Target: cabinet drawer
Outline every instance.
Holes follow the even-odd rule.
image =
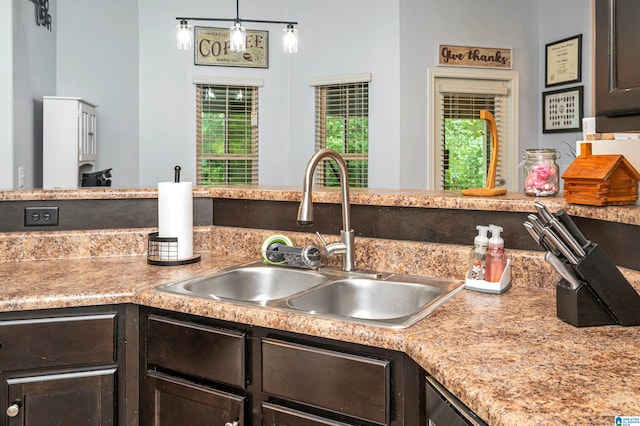
[[[390,378],[391,362],[270,339],[264,339],[262,343],[263,365],[262,389],[265,393],[381,424],[388,424],[390,416]]]
[[[245,348],[246,342],[244,333],[214,328],[192,323],[180,321],[151,314],[148,318],[148,329],[147,344],[148,364],[196,377],[202,378],[243,388],[245,387]]]
[[[107,314],[0,321],[0,371],[12,371],[24,369],[45,368],[65,366],[115,362],[116,313]]]
[[[284,407],[269,403],[262,403],[262,425],[267,426],[349,426],[348,424],[332,420]]]

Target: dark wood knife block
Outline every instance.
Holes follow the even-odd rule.
[[[596,244],[590,244],[586,249],[586,255],[573,268],[582,284],[577,289],[573,290],[565,280],[561,280],[556,287],[557,303],[557,314],[560,319],[577,327],[619,324],[625,326],[640,325],[640,296],[624,277],[602,248]]]

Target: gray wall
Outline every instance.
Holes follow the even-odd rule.
[[[129,0],[111,0],[107,1],[85,0],[61,0],[58,5],[59,24],[57,31],[58,56],[57,65],[57,96],[79,96],[98,106],[98,153],[97,170],[111,168],[116,186],[138,186],[139,164],[138,134],[139,120],[139,84],[138,55],[140,48],[138,41],[138,2]]]
[[[13,54],[8,54],[5,38],[0,41],[0,66],[6,62],[20,78],[13,81],[9,71],[0,71],[0,89],[10,83],[19,101],[11,105],[0,99],[0,124],[5,124],[8,115],[20,113],[9,126],[0,126],[0,146],[11,160],[9,167],[0,167],[0,188],[15,187],[17,165],[37,163],[37,131],[31,130],[38,111],[34,101],[44,94],[81,96],[99,105],[99,168],[113,167],[114,187],[155,186],[158,181],[171,179],[174,164],[183,166],[183,180],[195,179],[195,91],[191,80],[196,76],[259,78],[265,82],[260,91],[260,184],[299,185],[304,165],[314,149],[313,90],[308,83],[314,77],[371,72],[370,187],[409,188],[425,187],[427,172],[427,69],[436,65],[438,43],[513,48],[514,71],[520,73],[520,151],[530,147],[553,147],[565,152],[564,142],[574,143],[578,135],[570,133],[543,136],[541,128],[541,93],[544,89],[544,43],[583,33],[583,82],[585,86],[585,115],[591,114],[591,2],[583,0],[496,0],[479,2],[474,0],[322,0],[242,0],[239,15],[247,19],[299,20],[300,48],[297,56],[280,53],[280,25],[255,25],[270,32],[269,69],[248,69],[194,66],[192,53],[175,50],[175,16],[235,17],[235,4],[227,0],[193,0],[178,2],[167,0],[109,0],[65,0],[58,3],[54,26],[56,57],[51,60],[39,54],[24,53],[34,48],[35,39],[13,40]],[[34,26],[33,3],[23,0],[12,0],[13,7],[21,11],[12,27],[50,33]],[[33,76],[36,71],[30,61],[45,58],[47,76]],[[42,84],[55,74],[55,94],[27,82]],[[201,23],[206,26],[226,26],[226,23]],[[32,170],[29,174],[35,183],[38,174]],[[1,12],[0,22],[7,17]]]
[[[11,1],[2,1],[0,4],[0,94],[0,134],[0,188],[14,188],[13,179],[13,6]]]

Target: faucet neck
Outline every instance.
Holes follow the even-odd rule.
[[[343,231],[348,232],[351,230],[350,219],[349,185],[348,178],[348,172],[346,164],[342,156],[335,151],[330,149],[322,149],[314,154],[308,162],[304,173],[303,182],[303,197],[301,207],[303,204],[306,211],[311,211],[311,197],[314,173],[319,162],[325,159],[331,159],[335,161],[339,170],[342,195],[342,211]]]

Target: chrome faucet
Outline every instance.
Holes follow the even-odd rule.
[[[313,177],[317,164],[324,159],[331,159],[335,161],[339,168],[342,193],[342,210],[343,228],[340,232],[341,241],[327,244],[319,233],[318,234],[322,242],[326,255],[330,257],[336,254],[342,254],[342,270],[350,272],[355,270],[354,237],[354,232],[350,226],[349,182],[346,163],[339,153],[330,149],[322,149],[314,154],[310,159],[305,169],[303,181],[303,190],[302,199],[299,207],[297,221],[298,225],[313,225],[313,219],[312,190],[313,181]]]

